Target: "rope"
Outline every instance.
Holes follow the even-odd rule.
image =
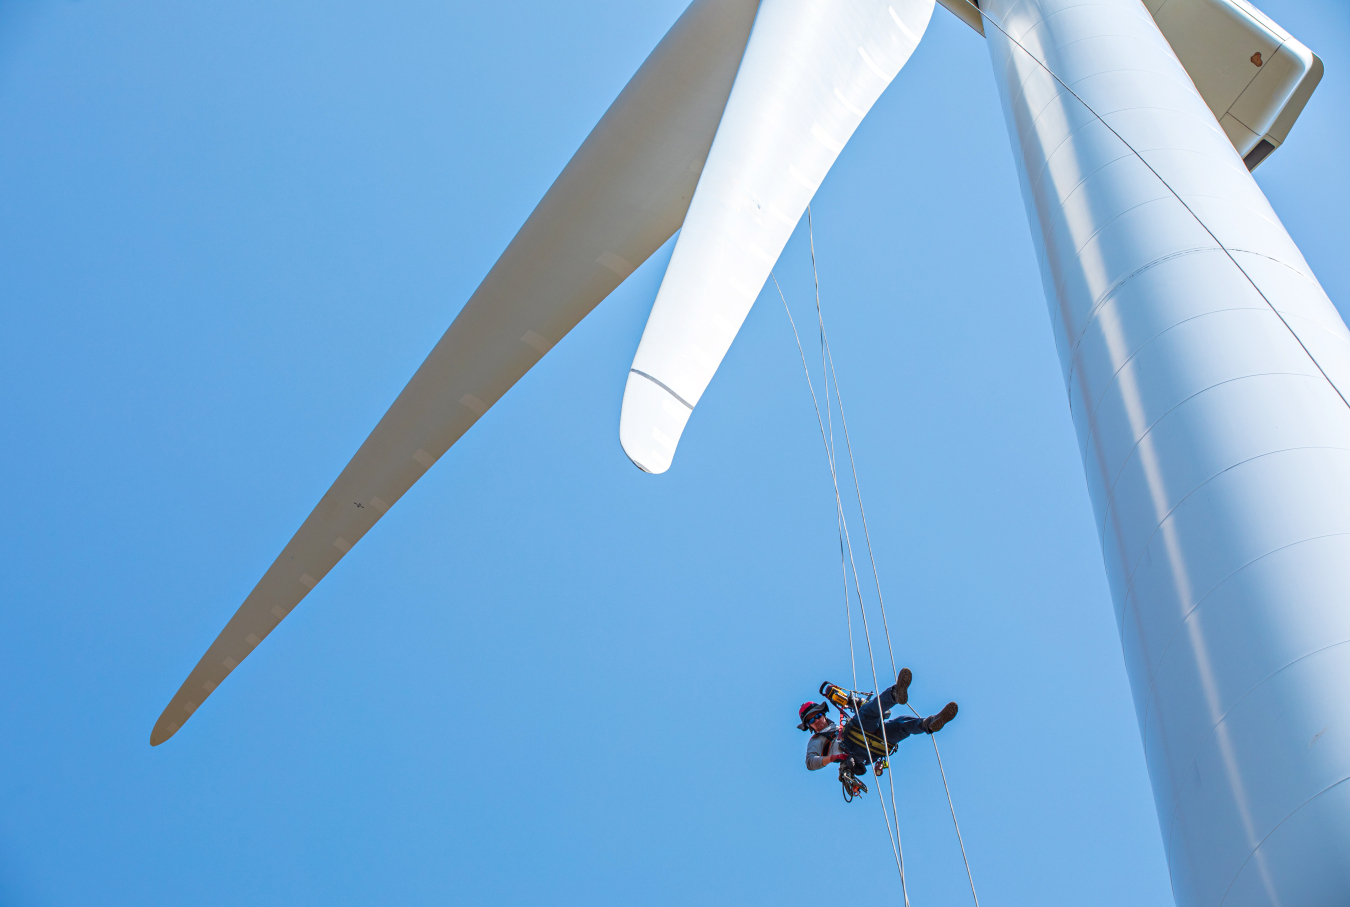
[[[822,336],[822,370],[825,374],[826,386],[826,418],[822,419],[798,332],[780,285],[774,275],[774,281],[782,299],[797,343],[804,368],[825,447],[835,493],[837,518],[841,548],[841,571],[843,575],[845,589],[853,686],[857,689],[856,657],[854,653],[851,617],[851,605],[848,600],[848,573],[845,561],[845,549],[847,549],[847,563],[851,564],[854,577],[854,586],[858,594],[874,687],[880,689],[875,667],[875,661],[856,564],[838,485],[837,472],[837,459],[835,455],[832,408],[829,397],[829,374],[826,366],[827,346],[820,306],[818,273],[815,263],[812,232],[812,254],[819,328]],[[892,775],[889,781],[895,827],[892,833],[890,817],[886,817],[884,797],[879,796],[900,875],[905,904],[909,904],[903,861],[903,853],[898,824],[898,806]],[[883,722],[882,731],[883,744],[889,752],[889,744]],[[873,758],[869,744],[864,734],[864,744],[870,762]],[[812,216],[808,206],[808,219]],[[827,434],[826,423],[829,427]]]
[[[815,300],[821,346],[823,380],[825,381],[826,413],[830,420],[830,436],[826,454],[830,461],[842,537],[847,543],[849,562],[852,568],[855,589],[857,593],[875,694],[879,696],[882,690],[877,674],[869,627],[854,554],[838,488],[837,468],[829,391],[832,377],[835,397],[838,403],[860,509],[863,513],[860,488],[843,410],[843,406],[823,318],[817,261],[814,245],[813,218],[812,208],[808,202],[807,210],[809,247],[812,265]],[[898,808],[893,773],[887,779],[891,795],[896,841],[900,839]],[[879,717],[883,747],[886,751],[882,758],[889,758],[890,747],[885,727],[885,717],[883,712]],[[892,665],[892,674],[897,672],[883,605],[882,612],[884,629]],[[880,585],[869,537],[867,544],[880,601]],[[872,754],[864,732],[864,744],[870,761]],[[864,513],[864,535],[868,535]],[[902,867],[902,893],[905,887]],[[850,645],[852,648],[852,637],[850,628]],[[847,574],[844,584],[847,590]],[[904,898],[908,906],[907,892]],[[859,725],[861,730],[861,718],[859,714]],[[880,791],[877,798],[882,799]]]
[[[935,736],[930,734],[929,736],[932,743],[943,783],[963,859],[965,865],[972,894],[976,907],[979,907],[979,903],[970,869],[969,861],[964,846],[963,838],[960,831],[945,772],[937,745]]]
[[[822,416],[797,328],[776,275],[771,272],[771,277],[783,302],[799,351],[823,442],[825,446],[835,494],[837,523],[840,539],[841,571],[843,575],[853,689],[857,689],[857,671],[851,615],[851,605],[844,556],[846,544],[851,558],[852,552],[839,490],[832,440],[832,418],[828,435],[825,420]],[[892,775],[891,783],[892,799],[892,812],[895,816],[894,831],[886,809],[885,798],[878,791],[878,797],[898,870],[905,906],[910,907],[904,867],[902,842],[899,834],[898,815]],[[864,733],[864,743],[870,760],[872,751]],[[840,709],[840,734],[842,738],[843,717]],[[869,658],[871,657],[870,634],[868,638]],[[885,743],[884,721],[881,734]],[[826,394],[827,413],[829,409],[829,398]],[[873,663],[874,683],[876,677]]]
[[[856,464],[853,454],[835,368],[823,322],[819,300],[818,277],[816,277],[817,309],[824,353],[829,362],[829,368],[839,408],[842,425],[866,540],[867,548],[875,583],[893,672],[897,669],[887,622],[879,574],[867,524]],[[954,808],[949,786],[941,760],[935,736],[929,735],[934,749],[965,867],[974,902],[977,907],[979,903],[968,858]],[[814,274],[817,268],[814,248],[812,211],[808,204],[808,233]],[[892,791],[892,802],[895,803],[893,774],[889,780]],[[908,709],[917,717],[921,717],[911,704]]]
[[[798,331],[777,276],[771,274],[782,301],[796,340],[825,448],[835,493],[837,518],[841,547],[841,570],[844,574],[850,653],[855,689],[857,682],[847,571],[843,554],[847,548],[847,560],[852,570],[875,689],[880,693],[865,604],[839,489],[830,393],[831,387],[839,407],[840,419],[863,527],[865,541],[881,613],[884,633],[893,673],[897,669],[876,559],[870,536],[855,458],[853,452],[836,371],[824,323],[820,297],[818,266],[814,245],[813,212],[807,205],[808,231],[822,359],[822,371],[825,384],[826,414],[823,420]],[[930,735],[975,905],[979,906],[968,857],[936,740]],[[897,859],[906,906],[909,904],[904,873],[902,850],[899,844],[898,804],[893,773],[888,779],[891,796],[891,813],[896,821],[893,835],[888,818],[887,828]],[[881,734],[887,758],[890,748],[882,714]],[[864,734],[864,743],[871,761],[871,749]],[[910,710],[917,718],[918,714],[911,704]],[[884,798],[879,795],[885,815]]]

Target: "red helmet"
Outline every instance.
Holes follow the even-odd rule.
[[[807,730],[811,722],[828,712],[828,703],[824,702],[817,703],[809,701],[802,704],[799,710],[799,717],[801,721],[797,727],[802,730]]]

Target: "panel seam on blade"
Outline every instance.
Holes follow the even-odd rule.
[[[630,373],[638,375],[650,381],[668,393],[692,412],[694,405],[688,402],[666,384],[649,374],[635,368],[631,368]]]

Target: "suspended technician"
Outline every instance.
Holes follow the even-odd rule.
[[[840,778],[847,800],[868,789],[857,777],[873,764],[876,777],[881,775],[900,741],[919,733],[934,734],[957,716],[958,705],[951,701],[939,712],[926,718],[914,716],[888,717],[893,706],[908,704],[908,688],[912,680],[912,670],[905,668],[900,671],[893,686],[874,696],[847,691],[827,681],[821,685],[820,693],[839,707],[840,724],[832,724],[828,714],[829,702],[806,702],[799,709],[799,729],[814,732],[807,745],[806,768],[815,771],[838,762]]]

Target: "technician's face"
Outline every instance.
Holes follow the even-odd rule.
[[[830,723],[827,717],[823,713],[810,723],[811,729],[818,732],[823,730]]]

